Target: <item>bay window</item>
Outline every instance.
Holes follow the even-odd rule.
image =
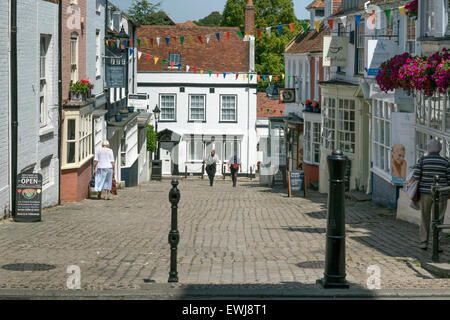
[[[353,153],[355,152],[355,100],[339,99],[338,118],[338,148],[346,152]]]
[[[330,150],[334,149],[335,139],[335,133],[336,103],[336,99],[328,97],[322,97],[323,115],[323,119],[322,128],[323,126],[322,135],[322,146],[325,148]]]
[[[304,141],[304,162],[309,163],[316,165],[320,165],[320,133],[321,125],[319,122],[307,121],[305,123]]]
[[[81,166],[93,156],[92,149],[92,105],[89,107],[82,108],[78,110],[65,110],[64,112],[63,155],[63,165],[62,169],[77,168]]]

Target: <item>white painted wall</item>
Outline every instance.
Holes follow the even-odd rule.
[[[209,138],[214,135],[217,139],[225,134],[229,139],[233,139],[235,135],[241,143],[241,156],[243,173],[248,171],[250,166],[256,167],[256,134],[255,130],[256,116],[256,87],[248,88],[249,84],[256,85],[256,74],[250,83],[248,76],[244,82],[241,74],[237,81],[234,73],[228,74],[224,80],[223,74],[209,76],[208,72],[201,74],[197,73],[175,72],[162,73],[158,72],[138,72],[138,92],[149,94],[149,105],[152,110],[157,103],[160,107],[159,94],[164,93],[176,94],[176,122],[158,122],[158,133],[168,128],[183,137],[176,150],[177,156],[172,160],[178,162],[180,172],[184,172],[187,154],[187,141],[191,139],[191,134],[198,136],[204,135]],[[219,121],[220,94],[231,94],[237,96],[237,123],[225,123]],[[188,116],[189,94],[206,94],[206,122],[188,122]],[[201,162],[188,163],[188,172],[201,172]],[[216,85],[214,93],[210,93],[211,85]],[[180,92],[180,86],[185,87],[185,92]],[[142,86],[146,83],[153,86]],[[243,85],[243,87],[236,86]]]

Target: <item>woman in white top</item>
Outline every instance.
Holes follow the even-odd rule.
[[[105,200],[109,200],[108,195],[112,187],[112,180],[114,176],[114,168],[115,164],[113,151],[109,147],[109,143],[107,139],[102,142],[102,148],[96,152],[94,160],[95,189],[98,193],[98,198],[102,198],[101,197],[102,190],[106,190]]]

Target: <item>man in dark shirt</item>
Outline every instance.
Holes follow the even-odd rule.
[[[430,227],[430,223],[432,216],[432,211],[434,204],[431,188],[434,183],[434,178],[437,174],[439,177],[439,186],[444,187],[450,185],[450,165],[447,159],[439,155],[442,148],[441,144],[438,140],[434,139],[429,141],[427,148],[427,154],[419,160],[414,169],[413,176],[415,179],[420,180],[419,183],[418,190],[420,195],[419,199],[421,210],[420,239],[420,248],[426,250],[428,244]],[[442,192],[439,204],[439,218],[441,225],[443,222],[447,205],[447,201],[448,193]]]

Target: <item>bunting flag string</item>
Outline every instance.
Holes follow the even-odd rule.
[[[153,56],[147,53],[136,50],[139,61],[144,55],[148,63],[152,56],[155,66],[160,59],[163,67],[167,65],[169,67],[173,70],[176,68],[178,71],[182,71],[183,65],[180,63],[176,64],[176,66],[174,61],[169,61],[165,59],[161,59],[157,56]],[[243,73],[227,72],[215,71],[218,78],[221,72],[225,80],[228,74],[235,74],[235,80],[238,80],[240,75],[242,75],[242,80],[246,81],[247,77],[251,81],[252,81],[254,74],[250,73]],[[272,83],[273,81],[278,82],[280,79],[280,75],[274,74],[276,75],[261,75],[257,74],[257,81],[260,82],[260,81]],[[192,67],[188,65],[185,65],[185,71],[188,72],[193,68],[193,73],[197,73],[198,70],[202,76],[205,70],[196,66]],[[208,70],[209,77],[211,77],[213,70]],[[133,49],[129,48],[130,50],[130,54],[133,54],[135,52]],[[281,73],[281,79],[283,80],[285,79],[285,75]],[[291,75],[288,75],[288,82],[290,81]],[[295,82],[296,77],[295,75],[292,76]]]

